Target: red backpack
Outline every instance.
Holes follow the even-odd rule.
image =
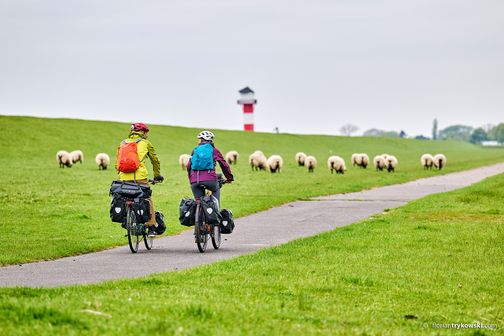
[[[135,141],[131,142],[122,141],[119,147],[118,154],[118,161],[117,168],[120,172],[125,173],[134,173],[140,166],[140,161],[137,149],[137,143],[143,139],[140,138]]]

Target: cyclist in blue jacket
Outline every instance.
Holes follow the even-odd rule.
[[[195,198],[202,198],[205,194],[205,188],[211,190],[213,195],[220,202],[220,189],[217,174],[215,170],[216,163],[218,162],[225,177],[228,183],[234,182],[234,178],[232,173],[230,167],[219,150],[215,147],[213,142],[214,138],[214,134],[209,131],[202,131],[197,136],[199,142],[191,154],[191,158],[187,165],[187,169],[192,191]]]

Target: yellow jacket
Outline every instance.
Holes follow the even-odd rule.
[[[160,174],[160,162],[157,155],[151,142],[144,138],[142,133],[132,131],[127,139],[124,140],[127,142],[135,142],[139,137],[143,139],[137,143],[137,149],[140,162],[140,166],[135,173],[128,173],[118,172],[119,180],[133,180],[136,176],[136,180],[148,179],[148,171],[145,165],[144,161],[148,156],[150,160],[153,167],[154,177],[159,176]],[[117,161],[116,163],[116,171],[117,169]]]

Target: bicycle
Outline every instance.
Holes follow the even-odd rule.
[[[133,209],[133,205],[136,201],[132,198],[126,198],[126,208],[125,227],[127,231],[128,242],[130,249],[133,254],[138,252],[139,245],[142,240],[144,241],[144,244],[147,250],[151,250],[153,246],[153,237],[148,235],[148,227],[143,223],[136,223],[136,215]],[[159,183],[149,178],[148,183],[153,185]]]
[[[219,249],[221,244],[221,235],[220,228],[219,224],[212,224],[206,223],[204,209],[201,203],[201,199],[197,197],[196,201],[196,205],[194,229],[195,241],[197,245],[198,249],[200,253],[205,253],[207,246],[209,237],[211,238],[212,244],[215,250]],[[223,179],[221,174],[218,174],[218,179],[219,187],[221,189],[224,184],[229,183],[224,179]],[[200,186],[206,189],[206,195],[211,196],[213,192],[202,186]],[[219,206],[220,209],[220,203]]]

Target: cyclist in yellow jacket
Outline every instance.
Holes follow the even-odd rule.
[[[118,172],[119,180],[135,182],[148,187],[148,171],[145,165],[144,160],[148,157],[152,165],[154,174],[154,182],[162,182],[164,179],[160,172],[160,162],[158,157],[151,142],[147,140],[149,129],[147,125],[143,123],[132,123],[129,135],[124,141],[128,143],[137,141],[137,149],[140,165],[138,169],[133,173],[128,173],[120,172],[116,162],[116,169]],[[149,201],[151,209],[151,220],[145,224],[149,227],[149,235],[155,234],[153,229],[156,222],[154,207],[151,197]]]

